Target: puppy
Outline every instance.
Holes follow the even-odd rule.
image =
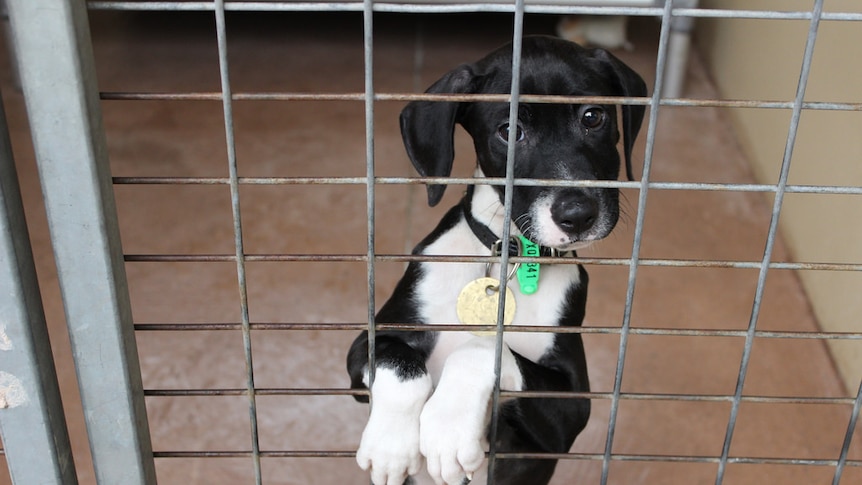
[[[499,277],[499,266],[480,263],[412,262],[375,319],[380,324],[428,324],[428,331],[376,331],[371,411],[356,457],[361,468],[369,471],[374,485],[494,483],[500,485],[541,485],[549,482],[557,462],[550,459],[499,459],[492,478],[487,476],[486,457],[491,398],[495,384],[495,336],[465,331],[433,331],[433,324],[474,323],[472,303],[458,302],[476,281],[482,290],[471,297],[491,299],[500,289],[482,277]],[[449,177],[454,159],[453,134],[456,123],[462,125],[473,138],[477,160],[476,177],[504,177],[510,131],[515,130],[515,178],[564,180],[617,180],[621,166],[617,146],[622,131],[627,173],[631,179],[631,150],[644,116],[644,106],[622,106],[619,129],[616,105],[520,103],[517,126],[509,126],[509,102],[440,102],[420,101],[407,104],[400,117],[402,136],[409,157],[421,176]],[[476,183],[414,250],[414,255],[498,255],[504,224],[510,224],[512,235],[525,237],[511,246],[512,256],[525,243],[535,255],[566,257],[611,233],[619,217],[617,188],[514,186],[511,221],[503,219],[503,186]],[[571,42],[549,37],[525,37],[522,44],[521,93],[539,95],[646,96],[646,85],[639,75],[603,49],[585,49]],[[500,385],[506,391],[589,391],[585,352],[580,333],[505,332]],[[590,411],[589,399],[517,398],[502,401],[496,435],[497,452],[566,453],[586,424]],[[576,264],[541,264],[538,282],[529,290],[514,280],[508,281],[505,321],[530,326],[581,326],[585,310],[588,273]],[[511,85],[512,45],[506,45],[474,63],[457,67],[432,85],[427,93],[510,93]],[[368,333],[361,333],[348,352],[347,365],[353,389],[369,386]],[[428,185],[428,201],[431,207],[440,201],[446,185]],[[478,320],[496,323],[496,303],[490,317]]]

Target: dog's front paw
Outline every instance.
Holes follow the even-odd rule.
[[[423,463],[419,448],[419,430],[416,423],[397,423],[397,420],[390,420],[385,426],[370,420],[363,433],[360,446],[356,454],[357,462],[362,469],[370,472],[371,480],[374,485],[402,485],[408,476],[419,472]]]
[[[426,375],[411,379],[402,379],[394,370],[385,368],[377,370],[376,379],[372,387],[372,409],[356,455],[357,464],[364,470],[369,471],[374,485],[402,485],[408,476],[418,473],[422,466],[423,460],[419,450],[419,419],[422,408],[431,390],[431,378]]]
[[[437,485],[462,485],[464,478],[472,479],[473,473],[479,470],[485,459],[486,442],[485,437],[485,406],[480,414],[461,406],[462,403],[434,395],[427,403],[420,417],[420,449],[426,460],[428,472]]]

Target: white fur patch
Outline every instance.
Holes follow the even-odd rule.
[[[487,450],[485,438],[494,383],[495,338],[478,336],[468,332],[440,332],[426,367],[436,388],[422,411],[420,422],[420,446],[427,463],[428,474],[436,485],[459,485],[465,476],[473,476],[472,485],[485,484],[484,455]],[[456,300],[463,287],[475,279],[485,276],[485,263],[459,263],[425,262],[421,279],[417,282],[416,301],[418,310],[424,321],[430,324],[457,324]],[[530,295],[521,294],[516,281],[508,283],[508,291],[515,295],[516,307],[513,325],[553,326],[558,324],[569,286],[577,282],[580,274],[576,264],[545,265],[541,269],[538,291]],[[513,352],[536,362],[553,346],[554,335],[547,332],[505,332],[502,360],[501,390],[523,390],[523,378]],[[490,250],[484,247],[473,234],[466,222],[462,220],[422,251],[427,255],[490,255]],[[497,193],[489,186],[477,185],[472,202],[474,217],[499,235],[503,226],[502,208]],[[500,273],[499,265],[492,265],[491,276],[497,278]],[[417,476],[417,483],[430,483],[425,476]],[[512,235],[519,234],[513,224]]]
[[[423,275],[418,284],[416,293],[418,309],[424,320],[431,324],[458,324],[456,301],[461,290],[470,282],[485,275],[486,265],[482,263],[460,263],[422,262]],[[578,267],[572,264],[546,265],[541,265],[541,273],[538,291],[531,295],[524,295],[519,290],[517,282],[511,280],[507,289],[515,296],[516,310],[513,325],[553,326],[558,324],[568,287],[579,279]],[[422,253],[429,255],[490,255],[490,251],[482,245],[474,235],[465,221],[460,222],[427,247]],[[528,359],[537,362],[553,343],[554,336],[550,333],[507,332],[503,338],[508,347]],[[490,186],[478,185],[473,198],[474,216],[497,233],[502,229],[502,218],[495,215],[501,212],[499,198]],[[476,337],[468,332],[441,332],[428,363],[428,369],[436,383],[440,376],[446,359],[455,349]],[[497,278],[500,273],[498,265],[491,265],[491,276]]]
[[[473,216],[478,221],[486,225],[496,234],[502,234],[504,222],[504,208],[500,201],[497,191],[490,185],[475,185],[474,192],[471,202]],[[511,223],[510,230],[512,235],[516,235],[520,234],[516,225]],[[476,176],[479,177],[483,176],[481,171],[477,171]]]
[[[537,244],[548,246],[563,244],[569,241],[569,236],[561,230],[558,227],[553,221],[551,213],[551,206],[554,199],[550,196],[545,196],[537,199],[531,206],[531,216],[534,226],[534,239]]]

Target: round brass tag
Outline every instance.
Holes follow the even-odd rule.
[[[457,314],[461,323],[473,325],[496,325],[497,319],[500,281],[494,278],[484,277],[472,281],[463,288],[459,295],[457,303]],[[512,323],[515,313],[515,299],[511,291],[507,291],[506,296],[503,320],[504,326]],[[472,332],[477,335],[495,335],[494,331]]]

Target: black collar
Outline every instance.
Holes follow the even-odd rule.
[[[474,189],[472,185],[468,187],[465,195],[461,202],[464,216],[467,223],[473,233],[482,244],[496,254],[500,253],[502,243],[501,238],[496,235],[488,226],[480,222],[473,217],[471,208]],[[541,257],[561,257],[566,256],[569,252],[539,245]],[[509,248],[509,256],[520,256],[519,251],[520,245],[517,240],[517,236],[510,237]]]

